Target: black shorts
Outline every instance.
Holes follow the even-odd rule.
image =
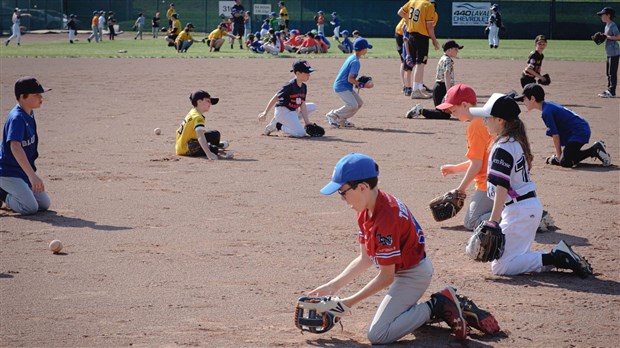
[[[403,42],[403,35],[401,35],[397,33],[395,33],[396,46],[401,62],[404,62],[404,59],[402,54]]]
[[[414,64],[426,64],[428,59],[429,45],[429,37],[415,32],[411,33],[408,41],[409,45],[409,51],[413,58]]]
[[[233,25],[233,32],[232,30],[233,35],[242,37],[243,39],[245,32],[244,24],[242,22],[241,24],[237,24]]]
[[[524,86],[530,83],[535,83],[536,81],[535,77],[524,74],[522,74],[520,81],[523,88]]]

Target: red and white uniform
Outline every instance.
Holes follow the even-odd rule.
[[[358,237],[359,242],[364,246],[367,253],[374,261],[376,265],[395,265],[395,277],[379,307],[369,327],[368,338],[373,342],[392,342],[409,334],[419,327],[425,324],[431,315],[429,306],[423,302],[418,305],[418,301],[425,292],[430,284],[432,278],[433,268],[429,258],[425,255],[425,245],[424,232],[406,205],[394,196],[380,190],[371,217],[367,210],[358,214],[358,224],[360,229]]]

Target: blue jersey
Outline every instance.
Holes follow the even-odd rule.
[[[342,44],[345,48],[345,53],[352,53],[354,49],[353,50],[353,45],[351,41],[348,37],[347,37],[342,40]]]
[[[544,101],[542,109],[542,118],[547,128],[546,135],[548,136],[559,135],[560,141],[560,145],[563,146],[570,142],[575,142],[583,144],[588,144],[591,133],[590,127],[587,121],[573,111],[553,102],[548,102]]]
[[[30,185],[29,179],[24,171],[17,162],[11,150],[10,145],[10,141],[16,141],[20,143],[32,168],[36,171],[35,161],[38,157],[38,138],[34,113],[28,114],[17,104],[8,115],[3,131],[2,145],[0,149],[0,176],[21,178]]]
[[[333,87],[335,92],[352,91],[354,86],[348,80],[348,76],[353,75],[356,79],[360,70],[360,62],[358,58],[354,53],[344,62],[335,80]]]
[[[333,22],[333,26],[335,27],[339,27],[341,24],[341,19],[340,21],[339,17],[333,17],[332,21],[330,22]]]

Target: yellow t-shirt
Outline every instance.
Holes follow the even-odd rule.
[[[487,167],[489,152],[489,148],[492,138],[483,122],[483,118],[478,117],[474,117],[466,129],[468,151],[467,149],[466,157],[471,160],[476,159],[482,161],[482,166],[480,170],[474,178],[474,181],[476,190],[486,192],[487,188]]]
[[[198,138],[196,131],[197,128],[205,128],[205,118],[196,108],[192,108],[186,116],[177,131],[176,136],[176,145],[175,147],[177,155],[189,155],[188,142],[191,140],[197,140]]]
[[[403,36],[404,34],[405,19],[403,18],[401,18],[401,20],[397,25],[395,29],[395,33],[400,35]]]
[[[290,19],[289,18],[288,12],[286,7],[282,7],[279,12],[279,15],[286,20]]]
[[[171,28],[171,33],[175,34],[179,34],[180,33],[182,29],[180,20],[176,19],[177,20],[173,20]]]
[[[166,17],[169,19],[171,19],[172,15],[177,12],[176,11],[176,10],[172,8],[169,8],[166,13]]]
[[[175,40],[176,44],[177,43],[185,41],[192,40],[193,38],[191,35],[191,33],[185,30],[183,30],[177,37]]]
[[[407,31],[410,33],[415,32],[425,36],[429,36],[426,26],[427,22],[433,23],[435,12],[434,6],[427,0],[411,0],[401,8],[407,15]]]
[[[209,40],[213,40],[213,39],[217,40],[222,39],[225,35],[226,37],[226,31],[224,30],[220,30],[220,28],[217,28],[210,33],[208,37]]]

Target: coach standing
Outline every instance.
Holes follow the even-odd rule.
[[[435,50],[439,50],[439,44],[435,36],[434,27],[435,7],[429,0],[411,0],[398,10],[398,16],[404,18],[407,24],[407,30],[410,35],[410,39],[408,41],[409,51],[413,59],[414,65],[412,98],[426,99],[431,97],[425,92],[423,82],[424,68],[428,60],[429,42],[429,38],[431,39]]]
[[[242,43],[245,36],[244,34],[245,30],[245,22],[244,24],[245,10],[241,4],[241,0],[235,0],[235,4],[231,10],[231,14],[233,18],[233,35],[239,39],[240,49],[243,49]],[[232,49],[234,44],[235,38],[232,37],[231,48]]]

